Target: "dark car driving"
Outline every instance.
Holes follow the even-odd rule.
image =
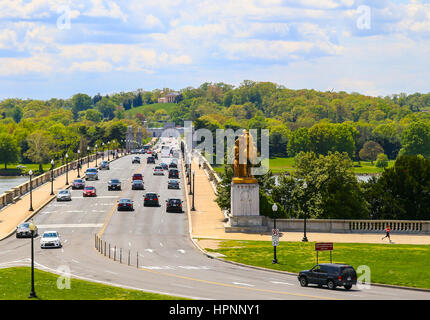
[[[108,181],[108,188],[109,192],[111,190],[121,190],[121,183],[119,179],[112,179]]]
[[[179,182],[178,180],[170,179],[172,180],[168,180],[168,189],[180,189]]]
[[[132,183],[132,190],[144,190],[144,184],[142,180],[133,180]]]
[[[147,164],[149,164],[150,163],[155,164],[155,158],[153,156],[149,156],[147,159]]]
[[[169,171],[168,178],[170,179],[174,178],[172,179],[179,179],[179,171],[176,169],[169,169]]]
[[[174,198],[168,198],[170,199],[166,200],[166,212],[183,212],[182,208],[182,204],[184,202],[180,199]]]
[[[352,266],[344,264],[316,264],[312,269],[300,272],[298,276],[298,280],[303,288],[309,284],[316,284],[320,287],[326,285],[330,289],[334,289],[338,286],[343,286],[347,290],[351,289],[352,285],[356,285],[357,281],[357,276],[356,272]]]
[[[177,168],[178,167],[176,162],[172,161],[171,163],[170,161],[169,168]]]
[[[157,193],[149,192],[151,193],[146,193],[144,196],[144,206],[160,206],[159,201],[159,196]]]
[[[134,211],[133,202],[133,201],[127,198],[123,198],[118,201],[118,205],[117,207],[118,211],[126,210],[130,211]]]

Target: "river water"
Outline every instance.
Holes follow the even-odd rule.
[[[371,178],[373,176],[369,175],[356,175],[358,181],[361,182],[368,182]],[[278,182],[278,175],[275,175],[275,183],[277,186]]]
[[[9,190],[27,181],[28,179],[29,178],[24,176],[14,177],[4,176],[0,176],[0,195]]]

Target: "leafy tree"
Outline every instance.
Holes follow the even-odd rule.
[[[89,109],[93,107],[93,101],[90,96],[80,93],[74,95],[71,100],[72,106],[72,111],[74,115],[74,118],[77,120],[79,111],[84,111]]]
[[[422,121],[417,121],[411,123],[405,130],[402,135],[402,145],[403,147],[400,152],[403,155],[416,155],[420,154],[426,157],[430,157],[430,123]]]
[[[384,168],[388,167],[388,158],[386,154],[380,153],[377,157],[376,163],[376,167],[380,168]]]
[[[383,154],[384,152],[383,148],[376,142],[372,141],[367,141],[364,145],[362,149],[360,150],[359,155],[360,159],[369,161],[373,164],[379,154]]]
[[[19,158],[19,148],[17,143],[13,138],[12,136],[6,133],[0,133],[0,163],[4,163],[5,167],[6,170],[9,163],[14,163],[18,162]]]
[[[310,143],[311,145],[308,129],[306,128],[300,128],[290,134],[287,146],[287,154],[290,156],[294,156],[303,151],[304,152],[308,152],[310,149]]]
[[[29,143],[29,148],[25,154],[27,158],[28,158],[34,162],[39,164],[39,171],[43,173],[43,163],[46,163],[51,160],[51,156],[53,147],[54,146],[54,142],[50,136],[46,132],[42,131],[36,131],[27,137],[28,145]]]
[[[102,113],[104,118],[110,120],[111,120],[114,118],[115,106],[114,102],[105,97],[104,97],[98,102],[97,102],[96,106],[99,112]]]

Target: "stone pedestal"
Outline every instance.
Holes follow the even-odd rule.
[[[259,216],[259,184],[243,184],[231,183],[231,216]]]

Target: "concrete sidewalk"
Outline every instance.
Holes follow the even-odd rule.
[[[29,192],[20,198],[17,202],[4,207],[0,212],[0,240],[2,240],[15,231],[17,225],[29,219],[33,216],[53,199],[55,198],[58,191],[66,188],[66,174],[54,178],[54,195],[50,196],[51,190],[51,182],[45,183],[32,191],[32,206],[35,211],[29,211],[30,207],[30,194]],[[72,181],[77,178],[77,169],[68,171],[68,178],[69,186],[71,186]],[[88,167],[87,163],[83,161],[82,169],[79,170],[81,178],[85,176],[85,171]],[[95,166],[95,160],[88,165],[91,167]],[[98,159],[98,164],[100,163],[101,159]]]
[[[206,173],[203,169],[198,167],[198,160],[194,158],[192,168],[195,173],[195,207],[196,211],[191,211],[192,238],[217,239],[248,240],[271,241],[271,234],[225,233],[223,224],[225,217],[222,211],[215,202],[215,193]],[[388,239],[381,239],[385,234],[376,234],[368,233],[364,234],[350,233],[313,233],[308,232],[307,237],[310,242],[314,241],[321,242],[360,243],[368,243],[389,244]],[[400,235],[394,233],[390,235],[393,244],[430,244],[430,235]],[[284,232],[279,241],[301,241],[303,237],[303,232]],[[192,196],[188,194],[190,206],[192,202]],[[189,185],[187,185],[187,195],[189,192]]]

